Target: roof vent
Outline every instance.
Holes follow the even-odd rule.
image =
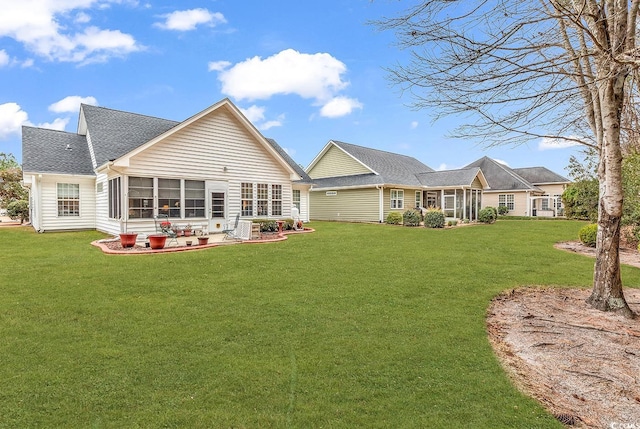
[[[70,144],[67,144],[65,150],[70,151],[72,150],[72,148]]]

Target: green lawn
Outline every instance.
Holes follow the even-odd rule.
[[[156,255],[105,255],[88,243],[103,236],[96,232],[36,234],[27,228],[0,228],[0,428],[158,428],[508,428],[562,428],[536,403],[513,388],[493,355],[485,333],[485,313],[491,298],[504,289],[533,284],[589,287],[594,260],[553,249],[553,241],[574,239],[583,224],[575,222],[501,221],[493,225],[441,230],[374,225],[313,222],[316,233],[293,236],[281,243],[228,246],[203,251]],[[640,284],[640,270],[623,267],[623,281],[630,286]]]

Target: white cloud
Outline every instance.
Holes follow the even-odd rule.
[[[412,121],[410,125],[411,129],[416,129],[418,127],[419,123],[418,121]]]
[[[206,24],[213,26],[227,22],[223,14],[217,12],[213,13],[206,9],[200,8],[186,10],[173,12],[173,13],[162,15],[165,20],[164,22],[155,23],[154,26],[166,30],[187,31],[196,29],[197,25]]]
[[[248,120],[252,123],[259,129],[264,131],[274,127],[281,126],[285,118],[284,114],[279,115],[276,119],[265,121],[265,107],[254,105],[246,109],[240,108],[241,112],[246,116]]]
[[[10,61],[10,57],[9,56],[6,52],[5,50],[0,50],[0,67],[3,67],[9,65]]]
[[[240,100],[268,99],[276,94],[295,94],[307,99],[315,99],[323,104],[348,85],[348,82],[343,81],[342,76],[346,71],[345,64],[326,53],[308,54],[300,53],[290,48],[265,59],[257,56],[236,64],[232,67],[221,72],[218,77],[222,84],[222,93],[229,95]]]
[[[49,111],[57,113],[77,113],[79,110],[81,104],[98,105],[96,98],[91,96],[86,97],[76,96],[68,96],[63,99],[50,105],[48,108]]]
[[[34,62],[34,60],[32,59],[26,59],[28,60],[24,60],[21,64],[21,67],[24,68],[28,68],[33,66]]]
[[[208,65],[208,71],[222,71],[229,67],[231,63],[227,61],[217,61],[213,62],[209,62]]]
[[[91,17],[86,13],[82,12],[78,12],[80,13],[76,14],[74,21],[81,24],[83,23],[87,23],[91,21]]]
[[[113,56],[120,56],[143,49],[131,35],[122,33],[118,30],[103,30],[96,27],[81,28],[87,21],[83,9],[114,3],[127,3],[120,0],[67,0],[21,0],[19,1],[5,2],[0,19],[0,37],[9,37],[23,44],[25,48],[36,54],[52,61],[79,62],[83,63],[105,61]],[[69,20],[76,25],[70,25],[64,20]],[[71,16],[72,11],[78,11],[75,15]],[[76,31],[69,29],[81,27]]]
[[[0,104],[0,139],[3,139],[14,133],[20,133],[22,125],[30,125],[28,118],[28,114],[16,103],[10,102],[8,103]]]
[[[56,118],[53,122],[49,123],[44,123],[36,125],[41,128],[53,129],[54,130],[64,131],[66,127],[70,120],[70,118]]]
[[[509,167],[509,165],[506,161],[499,159],[493,158],[494,162],[495,160],[496,162],[506,166]]]
[[[436,169],[436,171],[442,171],[447,170],[449,169],[446,163],[441,163]]]
[[[241,112],[246,116],[249,121],[253,123],[264,120],[264,116],[265,108],[257,105],[253,105],[246,109],[240,108]]]
[[[362,109],[363,105],[358,100],[346,97],[340,96],[329,100],[326,104],[322,106],[320,113],[323,117],[334,118],[349,115],[355,109]]]
[[[543,138],[538,145],[538,149],[541,151],[547,150],[562,149],[568,148],[580,145],[580,143],[573,141],[568,140],[561,138]],[[580,139],[576,136],[570,136],[567,138],[574,139]]]

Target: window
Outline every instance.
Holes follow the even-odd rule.
[[[498,205],[501,206],[505,206],[507,207],[509,211],[513,211],[515,208],[515,201],[514,194],[499,194],[499,198]]]
[[[398,190],[392,189],[390,192],[390,208],[393,209],[403,209],[404,205],[403,203],[404,199],[404,190]]]
[[[300,197],[301,195],[300,190],[293,190],[292,199],[293,206],[295,206],[298,210],[299,214],[300,213],[301,201]]]
[[[75,184],[57,183],[58,216],[80,216],[79,209],[79,201],[80,197],[79,192],[79,184]]]
[[[413,207],[421,207],[422,205],[422,192],[420,191],[415,191],[415,206]]]
[[[205,217],[205,182],[203,181],[185,180],[185,218],[200,217]],[[223,202],[222,215],[217,217],[224,217],[224,204]],[[224,200],[224,193],[222,199]]]
[[[271,200],[271,216],[282,216],[282,185],[272,185],[271,189],[272,193]]]
[[[179,179],[166,179],[158,178],[158,203],[159,213],[168,215],[169,218],[181,218],[181,184]]]
[[[542,199],[541,204],[541,209],[544,210],[549,210],[549,198],[548,194],[544,194],[546,195],[542,195],[547,198],[544,198]]]
[[[108,185],[109,216],[109,218],[114,219],[120,219],[122,216],[121,201],[121,178],[117,177],[109,180]]]
[[[129,177],[129,187],[128,194],[129,210],[128,214],[130,219],[147,218],[153,218],[153,203],[154,189],[153,178],[133,177]]]
[[[241,211],[241,216],[253,216],[253,183],[241,183],[241,202],[242,206]]]
[[[269,187],[268,184],[257,184],[257,216],[268,216]]]
[[[212,207],[212,211],[211,218],[225,218],[225,192],[212,192],[211,196],[212,202],[211,201]]]

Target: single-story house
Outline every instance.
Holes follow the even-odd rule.
[[[565,216],[562,204],[562,194],[571,181],[564,177],[544,167],[511,168],[488,157],[482,157],[464,168],[481,168],[490,187],[484,191],[483,206],[506,206],[509,210],[507,214],[517,216],[537,216],[552,217]]]
[[[332,140],[330,140],[305,170],[313,182],[310,192],[310,204],[311,218],[319,220],[334,220],[368,222],[384,222],[390,212],[396,211],[401,213],[410,208],[442,207],[447,217],[454,218],[476,220],[481,207],[483,190],[489,188],[481,168],[473,167],[456,170],[436,171],[412,157]]]
[[[22,131],[24,184],[30,189],[31,224],[39,232],[62,230],[94,229],[112,234],[130,231],[147,234],[155,231],[155,215],[167,215],[172,223],[199,225],[211,232],[221,231],[237,214],[246,219],[260,218],[283,219],[291,217],[293,206],[297,207],[301,220],[309,220],[309,190],[311,182],[304,170],[295,163],[275,141],[264,137],[229,99],[224,99],[181,122],[83,104],[80,108],[77,132],[73,133],[25,126]]]

